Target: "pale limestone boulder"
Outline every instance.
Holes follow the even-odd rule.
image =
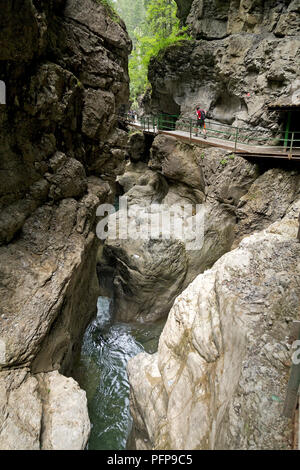
[[[142,162],[132,162],[127,165],[125,174],[117,178],[119,183],[124,189],[129,209],[128,226],[136,224],[136,230],[131,231],[127,238],[121,239],[120,233],[124,224],[118,211],[116,218],[117,231],[109,230],[102,255],[98,263],[99,281],[109,270],[111,279],[114,298],[114,311],[118,318],[124,320],[152,321],[167,315],[177,295],[201,272],[211,267],[217,259],[229,250],[234,240],[234,228],[236,221],[236,206],[258,175],[256,166],[221,149],[204,149],[182,143],[171,137],[160,135],[154,141],[148,166]],[[179,213],[179,208],[193,204],[193,209],[198,204],[203,212],[203,242],[196,246],[190,246],[195,240],[195,233],[191,230],[187,230],[183,239],[172,234],[169,239],[162,240],[156,239],[144,240],[136,234],[145,231],[155,203],[155,213],[164,221],[171,207],[177,206],[178,218],[187,225],[196,221],[196,216],[189,217]],[[155,220],[151,227],[159,231],[159,223]],[[201,233],[202,225],[197,230]]]
[[[42,413],[42,404],[37,379],[29,374],[28,370],[24,369],[20,369],[10,371],[0,372],[0,450],[40,450],[40,437]]]
[[[50,373],[37,375],[41,387],[43,400],[43,425],[41,439],[41,448],[44,450],[83,450],[86,446],[90,432],[90,424],[87,405],[87,400],[85,391],[81,390],[75,380],[71,378],[66,378],[55,371]]]
[[[263,231],[244,239],[237,249],[223,256],[211,269],[198,276],[175,301],[160,339],[158,353],[151,356],[144,353],[130,360],[128,367],[129,380],[131,385],[131,406],[134,423],[132,439],[136,448],[165,449],[291,449],[293,426],[291,421],[281,416],[288,380],[292,354],[288,340],[291,320],[299,319],[300,287],[300,246],[297,237],[300,199],[290,207],[286,216]]]
[[[86,394],[72,378],[67,378],[61,375],[56,371],[44,374],[33,375],[26,369],[18,369],[0,372],[0,450],[82,450],[86,446],[90,431],[90,424],[88,415]]]
[[[82,24],[86,26],[90,32],[105,39],[108,44],[117,48],[121,51],[128,50],[131,46],[131,42],[127,34],[124,23],[116,14],[114,17],[108,6],[100,2],[91,0],[68,0],[66,3],[66,7],[64,12],[64,16],[69,19]]]

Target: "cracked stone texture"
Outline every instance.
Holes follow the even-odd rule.
[[[37,449],[84,448],[89,434],[89,425],[85,395],[74,382],[53,371],[70,374],[74,358],[78,354],[84,330],[95,313],[99,287],[96,272],[96,262],[99,243],[95,233],[97,206],[114,200],[116,176],[123,173],[127,148],[127,132],[118,128],[118,112],[128,101],[129,94],[127,65],[131,44],[124,23],[111,15],[105,6],[90,0],[54,0],[50,1],[9,0],[1,7],[0,30],[0,79],[6,82],[7,105],[0,107],[0,218],[0,385],[1,391],[0,448]],[[47,386],[50,391],[48,396],[42,393]]]
[[[221,257],[211,269],[198,276],[175,301],[160,339],[158,351],[154,356],[142,353],[129,361],[128,371],[131,388],[131,410],[134,421],[133,432],[130,441],[134,449],[179,449],[183,450],[202,449],[291,449],[293,438],[293,422],[281,415],[290,370],[292,350],[288,340],[292,320],[299,320],[300,288],[300,246],[297,238],[300,198],[289,207],[285,217],[276,221],[267,228],[244,239],[237,248]]]
[[[87,409],[87,402],[85,393],[72,378],[67,378],[55,371],[44,374],[31,375],[28,369],[22,369],[0,372],[0,449],[5,450],[77,450],[85,448],[90,432],[90,424]]]
[[[1,151],[0,158],[0,207],[1,211],[0,230],[0,243],[7,243],[16,236],[27,218],[44,202],[62,197],[80,197],[85,184],[82,180],[84,171],[114,182],[115,177],[123,172],[127,145],[127,136],[125,132],[117,128],[117,114],[121,106],[127,104],[129,95],[127,62],[131,44],[123,23],[110,18],[104,6],[89,0],[73,0],[49,2],[41,2],[37,8],[33,1],[6,2],[6,14],[3,29],[13,31],[13,35],[7,34],[0,37],[0,79],[5,81],[7,92],[7,105],[0,108],[1,133],[0,138]],[[49,162],[57,150],[63,152],[70,161],[64,165],[74,169],[53,169]],[[29,55],[19,56],[18,49],[21,32],[25,36],[32,36],[26,40]],[[37,197],[31,194],[37,183],[44,188]],[[63,181],[66,171],[71,179],[67,190]],[[51,178],[56,188],[47,187],[48,173],[52,174]],[[18,2],[23,15],[14,14],[13,7],[17,10]],[[81,188],[75,188],[78,181]]]
[[[127,166],[124,175],[118,177],[118,182],[124,189],[130,211],[129,215],[128,226],[133,228],[127,239],[122,239],[120,232],[124,226],[119,211],[116,216],[117,224],[117,232],[110,231],[98,264],[98,273],[101,281],[102,273],[110,271],[114,300],[114,312],[121,321],[154,321],[167,315],[177,295],[201,272],[211,267],[217,259],[229,250],[234,240],[234,229],[236,222],[236,207],[240,199],[259,175],[256,166],[238,157],[233,158],[225,151],[218,149],[205,149],[180,143],[174,138],[161,135],[154,139],[149,164],[131,161]],[[184,233],[189,236],[184,241],[172,236],[168,240],[143,239],[135,235],[137,231],[145,231],[148,224],[151,204],[156,204],[156,213],[165,219],[165,215],[172,206],[176,205],[178,218],[186,223],[196,220],[196,216],[186,217],[178,212],[180,207],[193,204],[194,210],[197,204],[205,210],[204,221],[204,243],[195,247],[190,245],[196,240],[191,230]],[[154,221],[152,225],[159,230],[158,222]],[[225,158],[227,165],[221,164]]]
[[[237,224],[235,228],[236,239],[234,247],[243,237],[253,232],[261,230],[276,220],[282,218],[290,205],[300,195],[300,174],[296,170],[292,171],[287,171],[283,169],[274,168],[267,171],[251,185],[248,192],[240,198],[236,211],[237,217]]]
[[[208,148],[204,149],[182,143],[171,137],[160,135],[153,142],[149,163],[131,161],[127,166],[124,175],[118,177],[118,183],[123,187],[131,213],[129,213],[129,227],[133,227],[128,239],[120,238],[120,231],[124,225],[120,218],[120,212],[116,215],[117,232],[109,235],[106,241],[97,266],[100,280],[106,272],[112,280],[111,288],[113,293],[115,314],[121,321],[154,321],[167,315],[175,299],[195,278],[198,274],[210,268],[223,254],[236,247],[241,239],[254,232],[262,230],[280,218],[284,217],[290,205],[299,197],[300,191],[299,171],[280,168],[266,169],[220,149]],[[191,250],[189,243],[196,238],[181,240],[175,237],[165,240],[147,240],[137,236],[136,231],[145,232],[150,215],[150,205],[156,203],[156,213],[165,218],[166,210],[174,205],[197,204],[204,209],[204,241],[201,247]],[[179,215],[182,221],[184,215]],[[156,220],[153,226],[157,227]]]
[[[221,2],[218,0],[192,0],[185,1],[179,0],[175,0],[178,6],[178,15],[182,21],[189,25],[193,36],[197,38],[218,39],[233,33],[246,32],[257,34],[262,33],[273,33],[278,36],[286,36],[294,35],[299,33],[299,17],[298,19],[300,5],[299,0],[280,0],[276,2],[269,0],[226,0]]]

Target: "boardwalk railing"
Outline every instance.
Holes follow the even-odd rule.
[[[280,131],[275,135],[270,131],[263,129],[251,129],[243,127],[237,127],[220,123],[212,120],[206,119],[206,129],[208,137],[213,137],[234,142],[235,151],[238,143],[256,146],[258,145],[269,146],[278,146],[283,147],[286,152],[291,153],[294,148],[300,148],[300,132],[288,132]],[[140,118],[139,123],[144,131],[155,133],[159,131],[182,131],[188,133],[191,139],[197,131],[197,120],[190,118],[183,118],[176,115],[165,115],[161,114],[156,116],[148,116]],[[132,121],[132,118],[128,115],[128,119]]]

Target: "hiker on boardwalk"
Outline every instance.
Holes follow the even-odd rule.
[[[206,114],[205,110],[201,109],[199,107],[196,108],[197,120],[197,130],[195,135],[198,136],[198,128],[200,129],[200,133],[202,128],[204,136],[205,140],[207,138],[206,131],[206,127],[205,122]]]
[[[133,110],[129,110],[128,115],[128,119],[132,122],[136,121],[135,120],[135,112]]]

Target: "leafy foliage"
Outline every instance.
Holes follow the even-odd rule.
[[[105,0],[110,2],[123,20],[126,24],[129,35],[133,41],[134,47],[137,41],[136,37],[136,33],[142,33],[142,26],[146,19],[146,15],[145,0]]]
[[[126,24],[130,35],[133,41],[133,51],[129,63],[129,70],[131,82],[131,97],[137,107],[137,98],[145,92],[148,85],[148,67],[151,57],[155,56],[165,48],[170,45],[183,39],[189,39],[185,29],[180,30],[179,21],[176,16],[176,3],[172,0],[110,0]]]

